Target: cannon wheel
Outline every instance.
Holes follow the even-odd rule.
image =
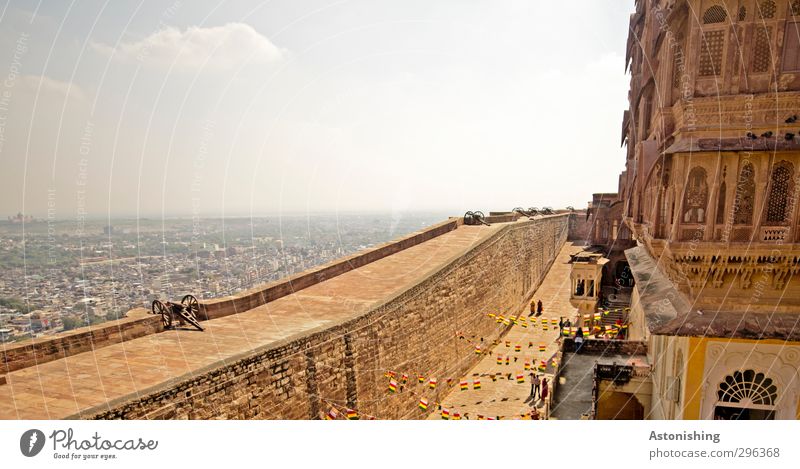
[[[189,315],[197,321],[199,314],[199,303],[195,296],[189,294],[182,297],[181,304]]]
[[[168,307],[164,303],[159,300],[154,300],[152,304],[152,310],[153,314],[160,314],[162,319],[163,324],[165,329],[171,327],[172,323],[172,314]]]

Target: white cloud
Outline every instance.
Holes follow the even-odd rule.
[[[41,97],[46,96],[62,100],[68,98],[82,101],[86,99],[86,95],[82,88],[74,83],[68,83],[53,79],[46,76],[30,75],[21,76],[21,81],[20,85],[26,94],[32,95],[37,94]]]
[[[122,43],[116,49],[108,45],[95,43],[93,47],[97,50],[123,62],[132,63],[171,65],[187,68],[197,68],[201,67],[227,69],[246,63],[268,63],[280,61],[285,57],[286,51],[276,46],[268,38],[258,33],[252,26],[242,23],[229,23],[223,26],[211,27],[190,27],[184,31],[171,27],[164,28],[139,41]]]

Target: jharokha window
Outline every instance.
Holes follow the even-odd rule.
[[[683,223],[705,223],[706,208],[708,197],[708,189],[705,169],[701,167],[695,167],[690,171],[685,192],[683,206]]]
[[[708,8],[705,12],[703,16],[703,24],[724,23],[727,17],[727,14],[724,8],[720,5],[715,5]]]
[[[752,73],[764,73],[769,72],[772,64],[772,50],[778,46],[774,43],[773,36],[773,26],[777,7],[775,2],[771,0],[764,0],[757,4],[756,10],[759,21],[756,21],[755,37],[753,50],[752,69]]]
[[[740,225],[752,225],[755,191],[755,182],[753,165],[747,161],[742,168],[737,183],[734,208],[733,223]]]
[[[774,225],[782,225],[787,223],[791,206],[790,200],[793,192],[793,165],[787,161],[781,161],[776,163],[772,171],[771,184],[767,206],[766,220],[767,224]]]
[[[727,11],[720,5],[713,5],[704,12],[702,19],[703,25],[702,38],[699,61],[699,75],[705,77],[719,76],[721,74],[725,44],[725,31],[724,27],[720,30],[719,26],[724,25],[727,19]]]

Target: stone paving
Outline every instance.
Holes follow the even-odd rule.
[[[304,331],[362,314],[386,299],[409,288],[502,228],[503,223],[490,226],[461,226],[457,229],[410,248],[259,307],[238,314],[204,322],[205,332],[190,330],[173,330],[147,336],[5,374],[8,383],[0,385],[0,419],[60,419],[119,398],[144,392],[149,388],[245,352],[300,333]]]
[[[529,415],[534,405],[541,414],[546,413],[545,403],[538,399],[533,402],[529,399],[531,388],[530,371],[525,370],[525,362],[530,363],[532,368],[547,359],[547,367],[544,376],[548,381],[552,397],[553,368],[550,359],[557,354],[559,347],[559,334],[558,321],[560,317],[572,317],[575,309],[570,303],[570,263],[570,254],[575,254],[583,248],[579,245],[567,242],[562,248],[533,298],[542,301],[544,310],[541,316],[528,318],[529,309],[517,313],[527,319],[527,328],[519,324],[513,326],[505,337],[464,377],[469,383],[468,391],[461,391],[458,385],[441,402],[442,407],[450,412],[451,420],[454,413],[460,414],[460,419],[496,418],[519,419]],[[472,382],[476,378],[480,379],[481,389],[473,390]],[[430,415],[428,419],[441,419],[441,412],[437,410]],[[524,383],[518,383],[517,375],[523,375]],[[546,347],[544,352],[539,351],[540,343]],[[547,331],[542,325],[547,319]],[[515,351],[517,344],[521,349],[519,353]],[[498,356],[503,357],[498,365]],[[510,358],[507,366],[505,357]],[[550,323],[554,318],[556,325]]]

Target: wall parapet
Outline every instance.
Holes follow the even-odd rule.
[[[452,218],[420,231],[394,241],[388,242],[380,245],[302,272],[289,277],[254,288],[231,296],[200,302],[200,320],[206,320],[218,318],[249,310],[291,294],[381,259],[444,234],[455,229],[464,222],[461,218]]]
[[[143,308],[138,308],[128,312],[127,317],[92,326],[83,327],[48,337],[37,338],[10,345],[4,345],[0,352],[0,372],[10,372],[29,367],[115,344],[162,331],[163,327],[160,316],[153,315]]]

